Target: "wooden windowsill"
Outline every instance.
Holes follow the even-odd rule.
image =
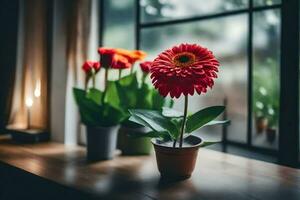
[[[300,199],[300,170],[240,157],[205,149],[200,150],[196,168],[192,178],[181,182],[168,184],[159,182],[159,175],[154,156],[118,156],[113,160],[94,163],[87,163],[85,160],[85,149],[82,147],[68,147],[61,144],[52,142],[30,145],[25,145],[15,144],[8,139],[0,139],[0,162],[4,163],[21,170],[63,186],[92,194],[96,196],[111,199],[199,199],[203,200],[208,199],[260,199],[264,200],[269,199],[282,199],[284,196],[290,199]]]

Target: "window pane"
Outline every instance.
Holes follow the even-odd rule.
[[[214,88],[206,94],[199,96],[196,95],[190,98],[190,111],[195,111],[207,106],[216,105],[222,105],[226,97],[228,101],[227,110],[229,119],[233,120],[231,124],[228,128],[228,138],[232,140],[246,142],[247,124],[247,61],[246,57],[247,43],[247,15],[236,15],[236,16],[220,18],[190,23],[143,29],[141,36],[141,48],[149,53],[149,60],[165,49],[181,43],[195,43],[200,44],[212,50],[221,63],[219,77],[216,81]],[[200,130],[202,137],[210,139],[221,139],[221,126],[207,127]],[[183,110],[183,98],[175,102],[175,108],[179,110]]]
[[[254,0],[254,6],[264,6],[271,5],[280,4],[281,2],[281,0]]]
[[[246,8],[248,4],[248,0],[208,0],[210,1],[204,0],[190,0],[186,1],[182,0],[140,0],[141,12],[141,16],[142,22],[166,21],[167,20],[184,18],[218,13],[240,9]]]
[[[280,44],[280,12],[276,8],[275,10],[263,11],[254,13],[253,28],[253,46],[254,50],[253,71],[253,125],[253,145],[271,148],[277,148],[278,144],[278,136],[279,90],[279,84]]]
[[[134,0],[105,0],[104,7],[104,17],[105,21],[104,26],[104,46],[132,49],[134,48],[134,36],[135,38],[134,30],[135,16],[133,11],[134,9]]]

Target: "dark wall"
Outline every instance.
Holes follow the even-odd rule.
[[[14,75],[16,67],[17,48],[18,24],[18,16],[19,0],[1,0],[0,3],[0,49],[0,135],[2,132],[6,125],[10,111],[10,107],[12,95],[12,91],[14,80]]]

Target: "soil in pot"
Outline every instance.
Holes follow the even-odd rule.
[[[202,142],[201,138],[191,135],[184,139],[184,143],[182,148],[177,147],[175,148],[172,147],[172,142],[168,141],[169,142],[164,142],[157,139],[153,139],[151,140],[154,146],[158,168],[161,174],[161,178],[167,180],[182,180],[190,177],[195,167],[196,162],[199,148]]]
[[[149,155],[152,151],[153,147],[152,149],[151,139],[146,137],[138,137],[140,138],[129,136],[132,135],[136,135],[145,133],[149,130],[147,128],[139,126],[137,127],[131,127],[121,126],[119,130],[118,137],[118,149],[120,149],[121,150],[123,155]]]
[[[89,127],[88,125],[87,130],[87,160],[93,162],[93,161],[108,160],[113,158],[115,153],[117,141],[117,135],[119,127],[120,126],[104,127]]]

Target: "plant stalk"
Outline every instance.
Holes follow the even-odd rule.
[[[95,73],[93,73],[92,78],[93,88],[95,88],[95,81],[96,83],[95,78]]]
[[[130,70],[130,74],[132,74],[134,70],[134,64],[133,64]]]
[[[176,141],[176,138],[173,142],[173,148],[177,147],[176,146],[177,139]]]
[[[105,68],[104,82],[104,91],[106,91],[108,83],[108,69],[109,71],[108,67],[106,70]]]
[[[85,91],[87,91],[89,78],[88,77],[86,74],[84,87]]]
[[[122,69],[119,69],[118,80],[120,80],[122,75]]]
[[[185,96],[184,107],[184,113],[183,120],[181,128],[181,132],[180,136],[179,147],[182,148],[183,144],[183,138],[185,127],[187,117],[188,103],[188,95]]]
[[[142,79],[142,83],[145,83],[147,75],[148,74],[143,73]]]

